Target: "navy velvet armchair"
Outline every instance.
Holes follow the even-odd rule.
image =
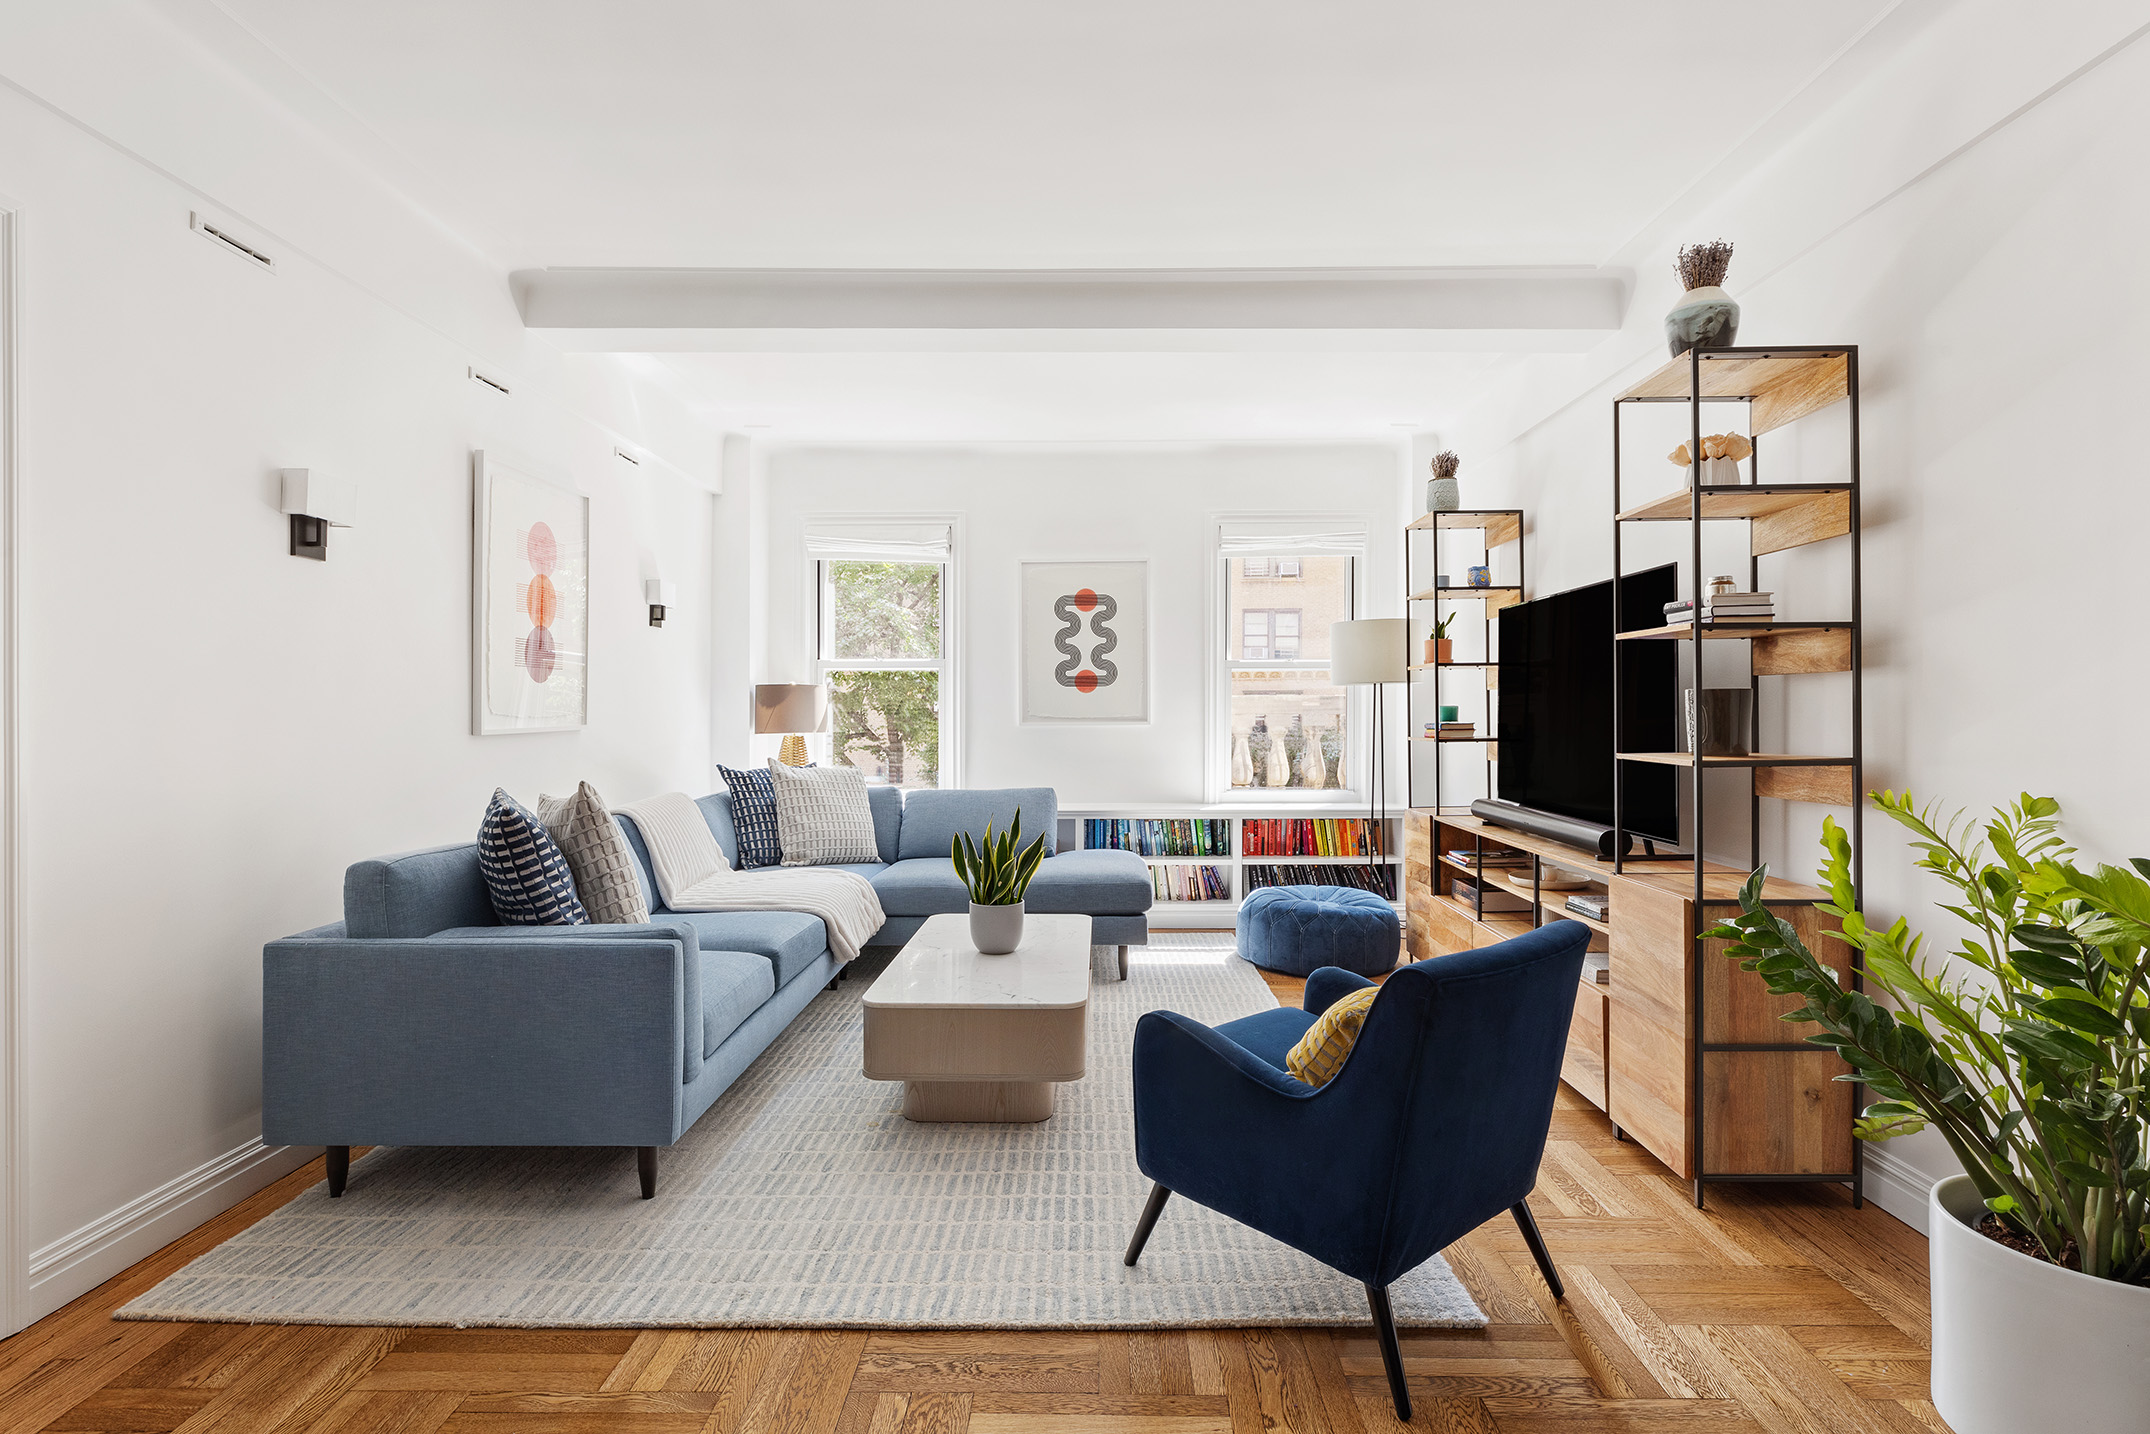
[[[1285,1055],[1330,1004],[1372,982],[1336,967],[1321,968],[1308,977],[1303,1010],[1279,1008],[1211,1029],[1173,1012],[1149,1012],[1136,1027],[1133,1058],[1136,1153],[1139,1167],[1155,1184],[1124,1260],[1134,1266],[1170,1194],[1175,1191],[1290,1245],[1364,1283],[1399,1419],[1411,1410],[1386,1289],[1392,1281],[1503,1210],[1512,1212],[1556,1300],[1565,1294],[1527,1206],[1546,1140],[1588,932],[1580,922],[1559,921],[1500,944],[1416,963],[1389,975],[1342,1070],[1325,1087],[1309,1087],[1286,1073]]]

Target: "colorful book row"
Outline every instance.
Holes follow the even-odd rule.
[[[1320,819],[1246,819],[1242,824],[1241,855],[1246,856],[1348,856],[1381,855],[1380,834],[1366,819]]]
[[[1154,898],[1164,901],[1231,901],[1233,896],[1229,872],[1225,867],[1209,865],[1159,865],[1151,868]]]
[[[1230,856],[1230,822],[1223,819],[1085,819],[1083,823],[1083,846],[1088,849],[1117,849],[1134,851],[1146,856]]]
[[[1394,901],[1393,866],[1366,867],[1335,865],[1314,866],[1280,863],[1263,865],[1248,865],[1244,868],[1249,892],[1265,887],[1293,885],[1338,886],[1373,892]]]

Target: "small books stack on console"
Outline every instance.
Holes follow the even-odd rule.
[[[1584,979],[1599,984],[1609,984],[1609,953],[1595,952],[1585,954],[1583,972]]]
[[[1607,920],[1609,909],[1609,895],[1602,892],[1580,892],[1567,896],[1564,907],[1569,911],[1601,921]]]
[[[1488,868],[1522,868],[1530,865],[1531,858],[1527,853],[1504,850],[1488,850],[1481,854],[1470,848],[1449,849],[1446,854],[1452,861],[1466,865],[1481,865]]]
[[[1742,622],[1768,622],[1774,619],[1773,593],[1763,592],[1740,593],[1725,592],[1715,594],[1704,600],[1702,610],[1703,621],[1715,624]],[[1666,604],[1664,611],[1667,625],[1693,621],[1694,604],[1690,599]]]

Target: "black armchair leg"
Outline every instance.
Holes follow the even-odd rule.
[[[325,1148],[325,1160],[327,1180],[330,1198],[340,1198],[346,1189],[350,1162],[350,1145],[332,1145]]]
[[[1564,1288],[1526,1201],[1519,1201],[1512,1208],[1512,1212],[1529,1249],[1556,1301],[1565,1299]]]
[[[1373,1318],[1397,1418],[1407,1424],[1411,1419],[1411,1404],[1406,1384],[1399,1344],[1386,1288],[1368,1283],[1365,1287]]]
[[[653,1146],[637,1147],[637,1159],[641,1198],[646,1200],[654,1198],[656,1187],[657,1148]]]
[[[1135,1266],[1172,1192],[1161,1183],[1156,1183],[1145,1205],[1136,1230],[1124,1256],[1124,1264],[1130,1267]]]

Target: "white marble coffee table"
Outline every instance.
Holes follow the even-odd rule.
[[[1079,1079],[1085,1074],[1091,919],[1081,915],[1027,915],[1019,949],[1007,955],[983,955],[971,944],[966,914],[943,914],[930,917],[864,995],[863,1073],[868,1079],[905,1081],[904,1116],[914,1121],[1037,1122],[1053,1114],[1054,1083]]]

